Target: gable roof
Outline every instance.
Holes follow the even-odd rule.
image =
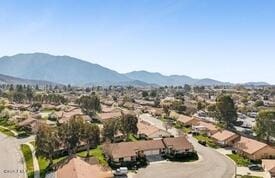
[[[218,131],[218,129],[214,124],[205,122],[203,121],[199,121],[198,125],[201,126],[202,126],[206,128],[210,131]]]
[[[181,122],[185,124],[195,119],[195,118],[188,116],[180,114],[177,120],[177,121]]]
[[[170,135],[169,133],[164,130],[158,128],[144,121],[139,121],[137,125],[138,129],[138,134],[144,134],[149,137],[154,134],[158,132],[164,133],[164,132],[168,134],[166,135]]]
[[[240,139],[235,145],[236,148],[247,153],[252,154],[262,149],[267,146],[269,145],[266,144],[253,139],[248,138],[241,136]]]
[[[270,172],[275,173],[275,160],[267,159],[263,159],[262,162],[262,164],[266,170]]]
[[[162,141],[163,140],[147,140],[145,141],[129,142],[125,142],[110,144],[105,145],[104,148],[105,152],[114,158],[118,158],[135,156],[137,151],[143,151],[161,149],[165,148],[165,147]]]
[[[113,111],[115,112],[101,113],[98,115],[100,118],[100,119],[105,120],[117,118],[121,117],[122,113],[121,115],[121,111]]]
[[[187,137],[176,137],[174,138],[164,138],[163,141],[166,146],[167,147],[171,147],[176,150],[181,150],[192,149],[194,148],[192,144],[185,138]]]
[[[91,165],[82,160],[78,157],[74,157],[76,158],[72,158],[67,164],[60,168],[56,171],[57,178],[99,178],[109,178],[113,177],[111,173],[112,172],[107,172],[102,169],[99,165]]]
[[[235,136],[239,136],[237,134],[227,130],[221,130],[223,131],[219,131],[211,136],[213,138],[219,141],[226,141],[226,140],[231,138]]]

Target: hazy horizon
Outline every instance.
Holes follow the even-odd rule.
[[[38,2],[33,0],[23,1],[0,1],[0,49],[0,56],[7,56],[23,53],[41,52],[56,55],[66,55],[101,65],[121,73],[142,70],[161,73],[165,75],[187,75],[194,78],[209,78],[226,82],[239,83],[255,81],[264,81],[275,85],[275,10],[275,2],[271,0],[261,2],[254,0],[234,1],[221,1],[215,0],[210,2],[194,0],[148,1],[77,1],[53,1]]]

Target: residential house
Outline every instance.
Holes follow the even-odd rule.
[[[130,162],[134,162],[140,156],[158,156],[165,152],[165,147],[162,141],[163,140],[147,140],[147,141],[127,142],[116,143],[110,144],[106,144],[104,147],[104,152],[108,159],[115,163]]]
[[[262,166],[267,173],[268,171],[268,173],[271,178],[275,178],[275,160],[267,159],[263,159],[262,162]]]
[[[247,157],[252,160],[259,160],[261,159],[275,157],[275,148],[271,146],[253,139],[248,138],[241,136],[239,140],[234,144],[234,148],[238,153],[243,155]]]
[[[98,114],[99,120],[102,121],[106,121],[112,119],[120,118],[122,115],[121,111],[115,110],[115,111],[103,113]]]
[[[188,141],[186,137],[177,137],[173,138],[165,138],[164,137],[163,142],[166,148],[166,153],[169,154],[175,155],[180,154],[185,154],[192,153],[194,152],[194,148],[192,144]]]
[[[138,129],[138,134],[139,138],[148,139],[157,139],[165,137],[170,137],[171,135],[170,133],[164,130],[158,128],[154,126],[147,122],[140,120],[142,121],[139,121],[137,125]]]
[[[28,117],[28,118],[18,123],[18,126],[24,130],[32,133],[36,133],[38,131],[39,125],[40,124],[44,122],[45,124],[46,122],[42,120],[35,119],[32,117]]]
[[[219,128],[215,125],[214,124],[202,121],[200,121],[196,124],[198,125],[194,125],[192,126],[192,130],[195,134],[196,133],[204,134],[210,136],[218,132],[219,130]]]
[[[211,135],[211,137],[218,145],[225,146],[232,146],[237,142],[240,137],[239,135],[233,132],[226,130],[221,130],[215,133],[216,134]]]
[[[59,117],[61,116],[58,121],[60,122],[58,123],[65,123],[69,121],[69,120],[75,116],[81,116],[84,120],[89,121],[91,121],[91,118],[87,115],[84,114],[80,108],[73,108],[72,110],[66,111],[57,112],[57,114]]]
[[[112,178],[113,176],[111,172],[111,171],[104,170],[101,166],[97,164],[91,165],[78,157],[73,157],[75,158],[70,159],[67,163],[58,169],[57,170],[51,177],[58,178]],[[49,175],[45,177],[50,177]]]
[[[131,142],[125,142],[109,144],[104,145],[104,151],[107,158],[114,163],[119,164],[121,164],[125,162],[134,162],[136,161],[138,157],[144,157],[148,159],[161,157],[162,156],[166,154],[180,154],[194,152],[194,148],[190,142],[184,137],[177,137],[175,138],[165,138],[157,140],[151,140]]]
[[[182,115],[180,114],[177,119],[178,122],[184,126],[189,126],[198,125],[199,121],[197,118],[184,115]]]

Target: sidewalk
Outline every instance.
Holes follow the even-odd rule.
[[[250,169],[247,167],[243,167],[237,166],[233,160],[232,160],[236,166],[236,174],[239,175],[248,175],[261,177],[265,178],[269,178],[266,172],[260,172],[248,170]],[[228,157],[227,154],[232,154],[232,150],[223,148],[217,148],[219,149],[214,149],[218,152],[224,155],[229,159],[232,159]]]
[[[32,152],[33,161],[34,173],[34,178],[40,178],[40,170],[37,158],[35,154],[35,150],[34,146],[30,143],[26,143],[24,144],[28,145]]]
[[[240,175],[248,175],[261,177],[265,178],[269,178],[269,177],[266,172],[258,172],[249,170],[249,168],[245,167],[237,167],[237,174]]]

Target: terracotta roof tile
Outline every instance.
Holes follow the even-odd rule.
[[[221,130],[223,131],[219,131],[213,135],[211,137],[219,141],[224,141],[233,137],[233,136],[237,136],[237,134],[227,130]]]
[[[269,145],[266,144],[253,139],[248,138],[241,136],[240,140],[235,144],[235,146],[236,148],[241,150],[247,153],[252,154],[262,149],[267,146]]]
[[[113,177],[111,172],[107,172],[102,169],[99,165],[91,165],[80,159],[81,158],[75,157],[77,158],[72,158],[68,163],[56,171],[57,178],[109,178]]]

